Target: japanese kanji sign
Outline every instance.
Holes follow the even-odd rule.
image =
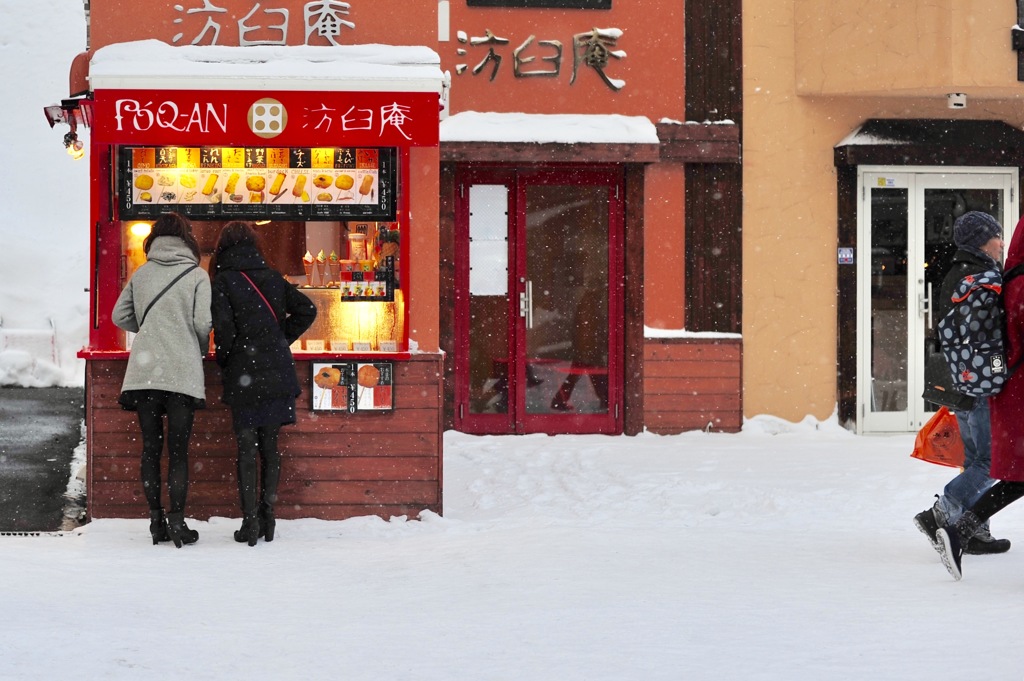
[[[162,90],[96,90],[95,95],[95,123],[92,136],[97,142],[190,146],[264,146],[271,140],[274,145],[302,147],[329,146],[431,146],[438,145],[439,94],[434,93],[332,92],[277,91],[273,92]]]

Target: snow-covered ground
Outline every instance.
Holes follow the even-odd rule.
[[[202,536],[195,546],[150,545],[146,521],[99,520],[65,536],[0,537],[0,679],[163,679],[530,680],[616,680],[1020,679],[1024,674],[1024,650],[1018,644],[1024,625],[1024,507],[1012,506],[993,520],[993,531],[1016,542],[1005,556],[965,557],[965,580],[955,583],[910,520],[950,478],[953,470],[911,460],[912,436],[860,438],[831,423],[788,423],[761,416],[747,422],[743,433],[628,437],[578,436],[474,437],[449,432],[445,439],[445,517],[427,514],[423,520],[280,521],[276,541],[253,548],[232,541],[237,518],[194,523]]]

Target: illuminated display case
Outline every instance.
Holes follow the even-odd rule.
[[[163,213],[178,212],[191,218],[206,269],[222,226],[231,219],[252,221],[260,237],[267,262],[312,299],[319,311],[315,323],[292,347],[294,353],[391,352],[406,351],[405,296],[402,289],[401,258],[402,229],[398,221],[398,149],[391,147],[249,147],[121,146],[117,152],[117,206],[122,228],[123,263],[121,287],[145,260],[143,245],[153,220]]]
[[[280,272],[314,302],[318,311],[316,321],[292,348],[295,353],[379,352],[390,353],[407,350],[405,296],[402,286],[402,229],[397,222],[338,221],[275,221],[259,220],[254,222],[269,266]],[[143,246],[153,220],[123,220],[122,224],[122,287],[146,259]],[[202,255],[202,266],[207,269],[221,229],[227,220],[194,220],[193,227]]]

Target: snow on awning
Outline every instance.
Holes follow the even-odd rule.
[[[406,92],[442,92],[443,78],[438,55],[430,48],[419,46],[362,45],[340,46],[171,46],[156,39],[109,45],[97,50],[91,59],[89,77],[91,89],[241,90]]]
[[[537,143],[542,144],[651,144],[658,145],[659,141],[655,125],[646,117],[636,116],[589,114],[542,114],[479,112],[468,111],[453,115],[442,121],[440,127],[441,143],[462,142]]]
[[[834,166],[876,165],[1017,165],[1024,152],[1024,132],[1002,121],[977,119],[869,119],[834,146]]]

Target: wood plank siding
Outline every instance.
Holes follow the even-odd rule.
[[[644,356],[644,393],[645,423],[647,430],[659,434],[673,434],[691,430],[706,430],[738,432],[742,426],[742,342],[740,338],[714,339],[657,339],[647,338],[645,343]]]
[[[282,476],[276,513],[281,518],[317,518],[335,520],[361,515],[416,517],[424,509],[442,513],[442,358],[438,355],[414,355],[411,360],[394,362],[394,411],[378,413],[313,412],[310,408],[311,361],[296,361],[302,394],[298,399],[298,424],[282,428],[279,444],[282,455]],[[122,410],[117,402],[126,362],[122,360],[88,361],[86,380],[88,451],[88,512],[90,517],[146,517],[148,509],[139,478],[141,439],[136,414]],[[186,516],[202,520],[215,516],[240,517],[235,468],[236,448],[229,409],[220,402],[220,374],[214,362],[206,362],[207,409],[197,412],[190,449],[190,484]],[[166,482],[166,455],[163,461]]]

